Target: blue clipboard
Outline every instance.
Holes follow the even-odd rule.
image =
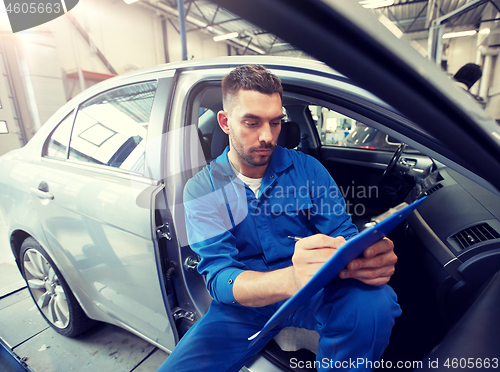
[[[248,338],[251,342],[249,346],[250,347],[281,322],[290,314],[311,298],[315,294],[338,276],[341,270],[345,268],[349,262],[361,255],[364,250],[373,244],[387,236],[390,232],[427,198],[426,196],[411,204],[403,203],[396,207],[390,209],[385,213],[373,219],[373,226],[364,230],[352,238],[342,245],[331,259],[325,263],[307,284],[292,297],[287,300],[273,315],[259,332]]]

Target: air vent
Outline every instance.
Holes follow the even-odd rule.
[[[495,230],[487,223],[483,223],[463,230],[456,234],[451,237],[451,239],[457,242],[462,249],[468,248],[476,244],[489,240],[496,239],[500,239],[500,234]]]
[[[426,195],[429,195],[442,188],[444,186],[441,184],[437,184],[434,186],[426,192]]]

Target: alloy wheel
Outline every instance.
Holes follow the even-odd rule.
[[[55,271],[45,257],[36,249],[31,248],[25,251],[23,262],[25,276],[29,289],[39,308],[47,319],[55,326],[59,328],[66,328],[70,320],[70,315],[67,298],[62,285]]]

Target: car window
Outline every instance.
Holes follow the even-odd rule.
[[[144,159],[146,134],[157,84],[156,81],[131,85],[108,91],[95,97],[81,105],[77,113],[71,136],[69,159],[83,162],[109,166],[136,173],[144,174]]]
[[[321,141],[322,145],[340,146],[373,150],[382,150],[395,151],[401,143],[396,139],[389,136],[381,131],[342,114],[324,107],[311,105],[310,104],[309,108]]]
[[[73,122],[73,111],[65,117],[57,126],[48,138],[44,149],[43,156],[45,156],[62,159],[66,159],[67,155],[67,150],[70,138],[71,130]]]

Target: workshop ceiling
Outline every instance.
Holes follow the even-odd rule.
[[[292,52],[294,56],[300,53],[294,47],[266,31],[259,28],[217,5],[205,0],[184,0],[186,20],[186,30],[188,34],[195,31],[204,31],[214,36],[226,34],[232,32],[238,32],[239,36],[225,41],[235,48],[232,54],[277,54],[282,55]],[[176,30],[179,30],[177,4],[177,0],[141,0],[140,4],[149,8],[155,9],[161,12]]]
[[[235,32],[240,35],[236,38],[225,41],[234,47],[234,54],[303,55],[291,45],[271,34],[236,16],[217,5],[206,0],[184,0],[187,33],[197,30],[202,30],[215,36]],[[425,34],[434,20],[461,8],[467,4],[471,5],[466,12],[448,20],[446,26],[450,28],[462,28],[478,29],[481,21],[481,16],[486,6],[491,3],[500,13],[500,0],[395,0],[389,1],[392,5],[371,9],[377,16],[385,16],[406,35],[411,38],[411,34]],[[159,10],[178,31],[177,0],[140,0],[141,5]],[[341,0],[345,1],[355,1],[360,2],[360,0]]]
[[[449,27],[467,26],[473,28],[477,28],[481,20],[481,16],[486,6],[491,3],[498,8],[500,5],[500,1],[494,1],[486,0],[482,1],[460,0],[395,0],[393,5],[372,10],[378,15],[383,14],[388,18],[406,34],[414,32],[419,32],[428,30],[433,20],[446,15],[470,3],[475,3],[467,12],[452,19],[446,24]]]

